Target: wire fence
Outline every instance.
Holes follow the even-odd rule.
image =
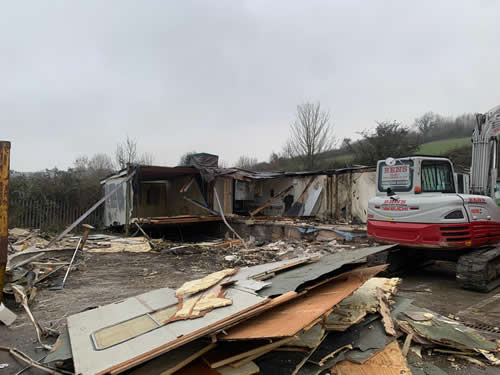
[[[35,228],[39,228],[43,230],[55,230],[60,229],[69,225],[82,215],[89,207],[80,207],[69,202],[65,201],[43,201],[30,199],[14,200],[11,199],[9,203],[9,227]],[[103,206],[100,206],[87,217],[85,222],[97,227],[102,226],[103,216]]]

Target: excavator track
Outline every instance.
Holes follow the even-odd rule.
[[[458,258],[456,276],[457,281],[462,288],[483,292],[488,292],[500,286],[500,244],[499,246],[482,248],[470,252]]]

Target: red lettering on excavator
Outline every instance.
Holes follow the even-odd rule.
[[[406,204],[406,200],[386,200],[385,199],[384,204],[392,204],[396,205],[401,204]]]
[[[486,203],[486,199],[482,198],[475,197],[471,197],[469,198],[468,199],[468,203]]]

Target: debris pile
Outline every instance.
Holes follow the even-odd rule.
[[[3,291],[8,294],[13,294],[12,285],[22,286],[30,302],[35,298],[37,287],[44,281],[52,277],[59,271],[67,268],[81,237],[66,235],[52,247],[46,248],[49,243],[50,236],[41,232],[39,229],[29,230],[18,228],[9,229],[9,252],[6,270],[7,274],[6,283]],[[111,235],[97,234],[88,236],[82,248],[85,252],[93,253],[104,252],[147,252],[152,250],[148,241],[143,237],[125,238]],[[84,262],[83,252],[71,267],[77,267]]]
[[[407,363],[406,356],[421,355],[424,347],[436,352],[448,348],[458,358],[470,358],[477,361],[480,356],[491,364],[495,364],[498,345],[456,322],[412,305],[411,300],[396,295],[400,279],[376,277],[386,266],[367,267],[365,258],[391,247],[381,246],[339,252],[321,257],[303,257],[249,267],[228,268],[185,283],[177,290],[163,288],[67,317],[67,330],[44,362],[51,365],[65,361],[79,374],[116,374],[125,372],[136,375],[155,374],[319,374],[323,373],[346,374],[370,374],[382,369],[389,374],[410,374],[424,368],[418,358]]]
[[[303,256],[321,256],[369,246],[368,241],[355,241],[347,243],[340,240],[336,240],[322,241],[313,239],[308,241],[291,239],[287,240],[268,241],[258,240],[252,237],[246,242],[247,248],[243,246],[240,240],[216,240],[190,243],[168,242],[153,240],[154,244],[155,250],[180,256],[200,254],[208,252],[213,255],[213,260],[222,266],[240,267],[257,265],[268,262],[273,262],[285,260]]]

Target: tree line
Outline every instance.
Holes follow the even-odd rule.
[[[312,103],[308,102],[297,106],[296,118],[290,125],[290,135],[281,152],[272,152],[267,162],[258,163],[257,159],[246,156],[241,156],[236,166],[257,170],[310,170],[340,168],[359,165],[372,166],[379,160],[384,159],[389,156],[400,157],[415,154],[423,143],[434,141],[471,136],[476,120],[474,114],[467,113],[456,117],[443,116],[432,112],[428,112],[417,118],[410,124],[404,124],[399,121],[376,121],[374,126],[357,133],[359,139],[344,138],[339,144],[334,134],[334,128],[329,111],[323,109],[320,103]],[[470,160],[470,152],[466,146],[463,151],[451,153],[452,158],[464,165]],[[248,160],[254,161],[249,165]]]
[[[22,204],[23,201],[38,201],[39,205],[29,208],[33,210],[42,209],[48,205],[72,206],[78,208],[82,213],[102,197],[102,189],[100,181],[104,178],[125,167],[129,164],[151,165],[154,159],[152,155],[148,153],[139,154],[137,142],[128,136],[124,141],[116,145],[114,157],[104,153],[98,153],[90,157],[84,155],[76,158],[70,168],[63,170],[56,168],[35,172],[21,172],[11,171],[10,177],[9,200],[9,221],[12,225],[25,208]]]

